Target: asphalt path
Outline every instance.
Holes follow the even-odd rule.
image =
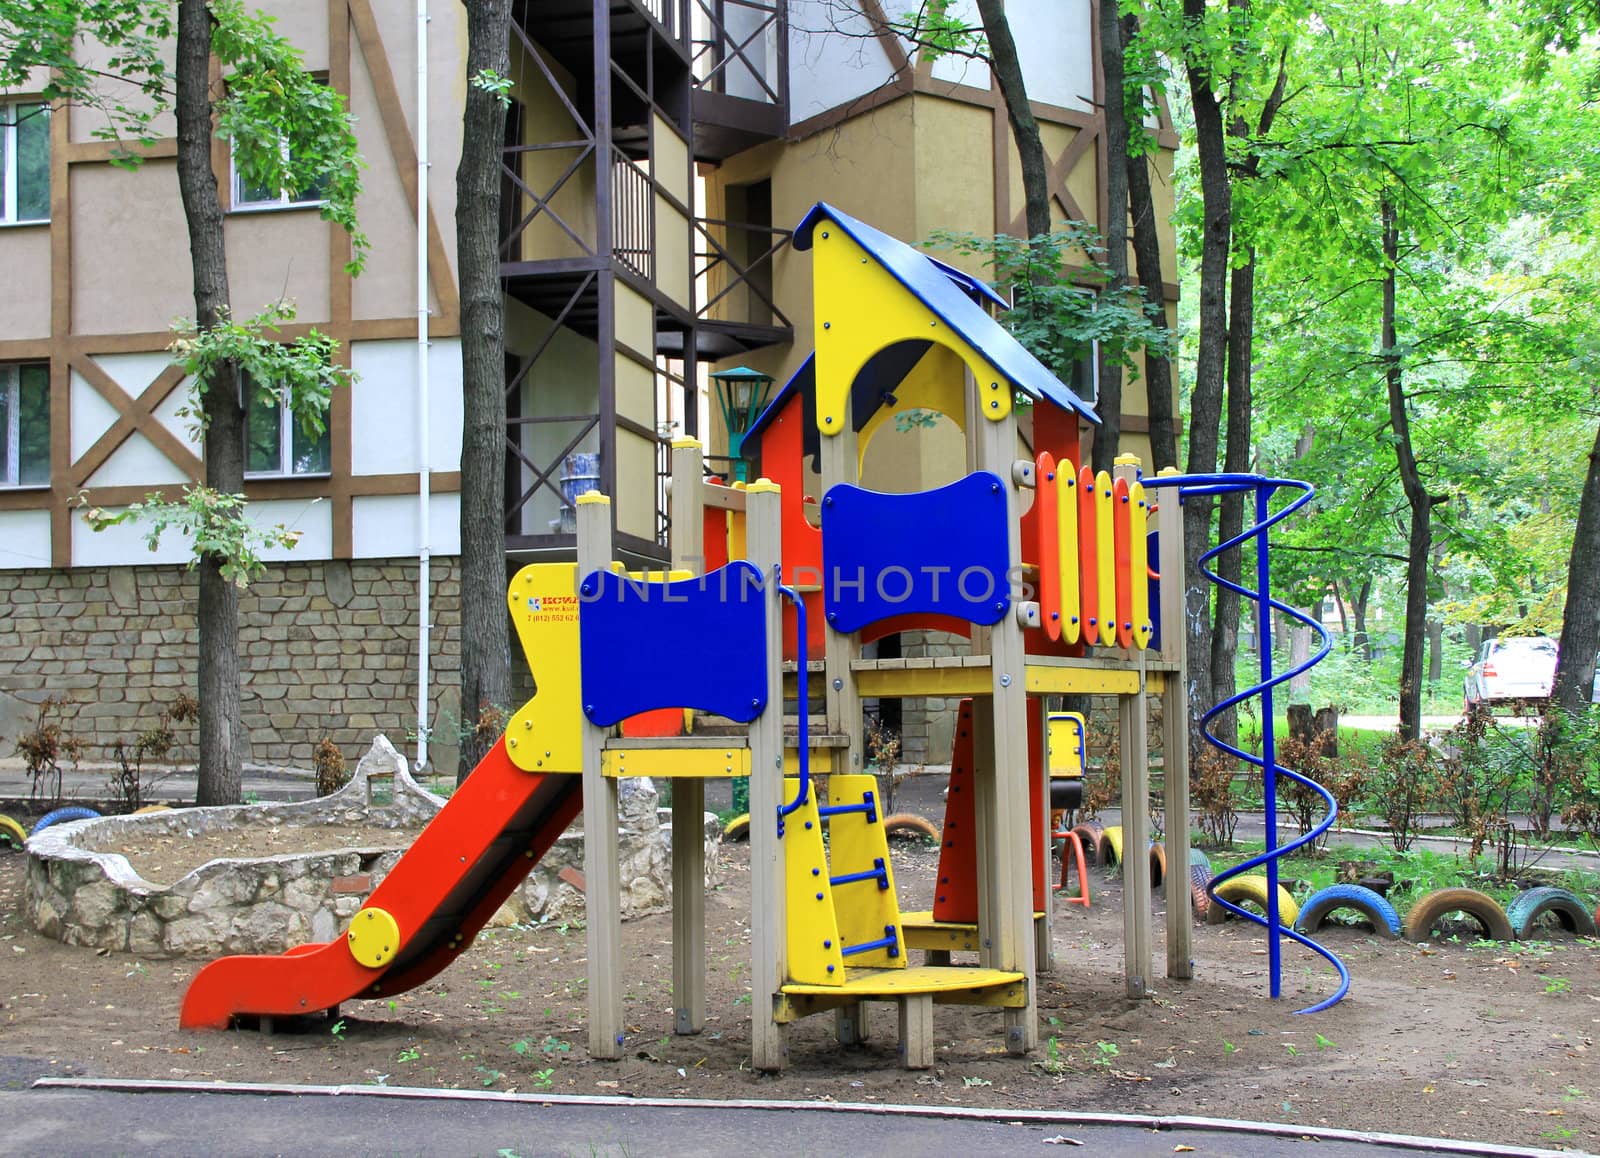
[[[1552,1155],[1551,1151],[1335,1131],[1309,1135],[1279,1126],[1269,1134],[1244,1123],[1197,1119],[1147,1119],[990,1111],[945,1115],[916,1107],[637,1101],[378,1089],[371,1087],[317,1087],[314,1092],[267,1093],[236,1087],[233,1092],[155,1085],[136,1090],[49,1085],[0,1094],[0,1152],[31,1155],[160,1154],[165,1158],[285,1155],[483,1155],[526,1158],[536,1155],[625,1156],[738,1154],[741,1158],[903,1154],[961,1156],[1079,1151],[1153,1158],[1181,1153],[1279,1158],[1305,1155],[1311,1141],[1319,1158],[1372,1158],[1376,1155]]]

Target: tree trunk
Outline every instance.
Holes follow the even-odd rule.
[[[212,114],[210,83],[212,19],[205,0],[180,0],[175,65],[175,107],[178,143],[176,167],[190,244],[197,327],[211,329],[229,312],[229,293],[222,210],[211,160]],[[241,719],[241,684],[238,645],[239,619],[238,589],[221,575],[222,558],[205,554],[198,563],[199,725],[198,805],[237,804],[241,799],[246,740]],[[202,394],[205,421],[205,481],[214,491],[242,494],[244,462],[243,412],[236,365],[220,365]]]
[[[1014,40],[1006,15],[1003,0],[976,0],[989,50],[992,70],[1001,90],[1020,157],[1026,214],[1026,227],[1030,238],[1051,233],[1049,172],[1037,122],[1032,113]]]
[[[1393,202],[1386,196],[1381,205],[1384,262],[1381,355],[1385,363],[1390,426],[1403,488],[1411,511],[1406,581],[1407,591],[1400,684],[1400,734],[1409,741],[1420,740],[1421,699],[1430,560],[1432,507],[1444,498],[1426,493],[1414,455],[1404,392],[1401,357],[1398,351],[1395,316],[1399,234],[1397,215]]]
[[[1159,225],[1155,212],[1148,156],[1128,156],[1126,168],[1127,186],[1136,274],[1147,299],[1147,311],[1153,325],[1162,332],[1168,329],[1161,261]],[[1178,465],[1176,416],[1171,364],[1168,358],[1147,348],[1144,357],[1148,416],[1153,472]],[[1140,33],[1138,16],[1129,13],[1122,21],[1124,58],[1129,46]]]
[[[1371,577],[1363,579],[1362,584],[1351,603],[1353,623],[1353,633],[1352,644],[1354,648],[1369,665],[1375,659],[1367,626],[1366,615],[1372,587]]]
[[[1289,647],[1288,666],[1292,668],[1304,663],[1310,658],[1312,647],[1313,629],[1296,621],[1290,621],[1287,634]],[[1290,679],[1287,685],[1288,695],[1294,699],[1304,699],[1310,696],[1310,673],[1308,671]]]
[[[1255,257],[1253,248],[1246,248],[1244,263],[1231,271],[1227,344],[1227,436],[1223,470],[1228,473],[1248,473],[1250,466],[1252,391],[1251,368]],[[1211,672],[1214,703],[1221,703],[1236,692],[1235,664],[1241,596],[1224,586],[1217,587],[1211,648]],[[1254,521],[1254,496],[1236,493],[1224,496],[1219,500],[1218,543],[1226,542],[1242,532],[1246,519],[1245,502],[1250,501],[1249,520]],[[1245,551],[1244,544],[1220,555],[1215,564],[1219,576],[1236,584],[1241,580]],[[1237,726],[1235,711],[1231,709],[1214,718],[1213,729],[1219,737],[1236,744]]]
[[[1596,652],[1600,649],[1600,584],[1595,578],[1600,572],[1600,429],[1597,429],[1596,440],[1590,454],[1569,563],[1568,582],[1553,702],[1570,713],[1581,711],[1591,702]]]
[[[460,702],[462,729],[458,782],[463,781],[499,737],[511,705],[509,625],[506,600],[504,459],[506,454],[503,306],[499,273],[499,205],[506,108],[493,93],[468,84],[465,99],[462,152],[457,173],[457,241],[461,289],[461,338],[463,373],[463,433],[461,467],[461,604],[462,648]],[[467,76],[490,70],[501,76],[509,75],[510,0],[467,0]]]
[[[1208,67],[1194,49],[1186,48],[1186,65],[1194,114],[1203,211],[1198,343],[1194,385],[1191,393],[1187,473],[1208,474],[1216,472],[1227,334],[1226,283],[1231,227],[1231,201],[1222,110]],[[1210,545],[1212,499],[1196,495],[1184,503],[1185,561],[1185,633],[1191,758],[1201,750],[1200,718],[1211,705],[1209,582],[1198,571],[1198,558]],[[1184,18],[1196,27],[1206,18],[1206,0],[1183,0]]]
[[[1118,293],[1128,285],[1128,245],[1129,141],[1124,84],[1124,58],[1118,0],[1098,0],[1106,144],[1105,262],[1110,276],[1105,288],[1107,292]],[[1116,360],[1102,356],[1098,370],[1096,412],[1102,421],[1092,443],[1093,469],[1109,473],[1120,450],[1123,382],[1123,368]]]

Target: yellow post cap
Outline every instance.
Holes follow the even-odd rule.
[[[1132,452],[1120,454],[1114,458],[1114,465],[1125,465],[1142,466],[1142,461],[1139,455]]]
[[[671,445],[671,449],[700,449],[703,445],[698,439],[690,437],[680,437],[672,440]]]
[[[577,505],[594,504],[604,504],[609,505],[610,501],[610,497],[598,491],[591,491],[577,496],[576,501]]]
[[[781,486],[770,479],[765,477],[761,477],[753,483],[748,484],[745,489],[750,494],[762,493],[781,493]]]

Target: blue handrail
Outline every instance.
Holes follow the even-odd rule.
[[[1269,529],[1306,505],[1315,493],[1308,482],[1257,475],[1220,473],[1197,475],[1169,475],[1142,478],[1145,487],[1177,487],[1180,498],[1248,492],[1254,493],[1256,523],[1199,556],[1199,570],[1210,581],[1256,603],[1261,681],[1213,706],[1202,718],[1202,732],[1211,744],[1262,770],[1266,848],[1262,854],[1217,874],[1207,887],[1212,902],[1268,929],[1270,991],[1273,998],[1281,997],[1281,935],[1285,935],[1324,957],[1339,972],[1340,984],[1332,995],[1295,1013],[1316,1013],[1345,998],[1350,988],[1349,970],[1334,953],[1279,921],[1277,862],[1280,858],[1316,840],[1331,828],[1339,814],[1336,801],[1323,786],[1277,763],[1273,695],[1275,687],[1302,674],[1324,658],[1331,650],[1331,639],[1319,621],[1270,596]],[[1280,847],[1277,843],[1276,777],[1279,773],[1318,792],[1328,807],[1327,815],[1311,831]],[[1322,645],[1310,658],[1282,673],[1274,674],[1270,641],[1270,615],[1274,608],[1318,632]],[[1262,754],[1259,758],[1218,739],[1208,726],[1217,715],[1258,694],[1262,701]],[[1230,879],[1264,864],[1267,872],[1267,914],[1265,919],[1216,895],[1216,888]],[[1223,552],[1253,538],[1257,539],[1256,591],[1223,578],[1205,565]],[[1285,487],[1302,493],[1276,514],[1269,513],[1272,494]]]
[[[797,705],[798,719],[797,756],[800,779],[799,789],[795,800],[778,808],[778,833],[781,839],[784,831],[783,818],[798,809],[809,798],[810,788],[809,749],[809,733],[807,619],[806,608],[801,594],[796,587],[784,586],[781,581],[781,566],[774,565],[774,580],[780,593],[794,604],[797,614]]]

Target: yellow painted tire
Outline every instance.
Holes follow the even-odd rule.
[[[11,817],[4,815],[0,815],[0,839],[4,839],[10,842],[12,846],[20,850],[24,847],[27,835],[21,824]]]
[[[131,815],[141,815],[172,811],[171,806],[156,804],[142,807],[134,811]]]
[[[1265,916],[1267,908],[1267,881],[1265,876],[1245,875],[1228,879],[1214,889],[1216,897],[1238,904],[1245,901],[1254,902]],[[1298,916],[1298,907],[1289,891],[1280,884],[1278,888],[1279,923],[1292,928]],[[1212,903],[1207,909],[1206,918],[1208,924],[1221,924],[1234,915],[1223,906]]]
[[[729,841],[748,840],[749,834],[749,814],[741,814],[728,821],[723,830],[723,841]]]
[[[1119,825],[1105,827],[1100,836],[1096,854],[1097,863],[1103,868],[1108,868],[1121,863],[1123,851],[1123,828]]]
[[[896,813],[884,818],[882,823],[887,837],[918,837],[937,842],[941,835],[939,828],[925,818],[912,813]]]

